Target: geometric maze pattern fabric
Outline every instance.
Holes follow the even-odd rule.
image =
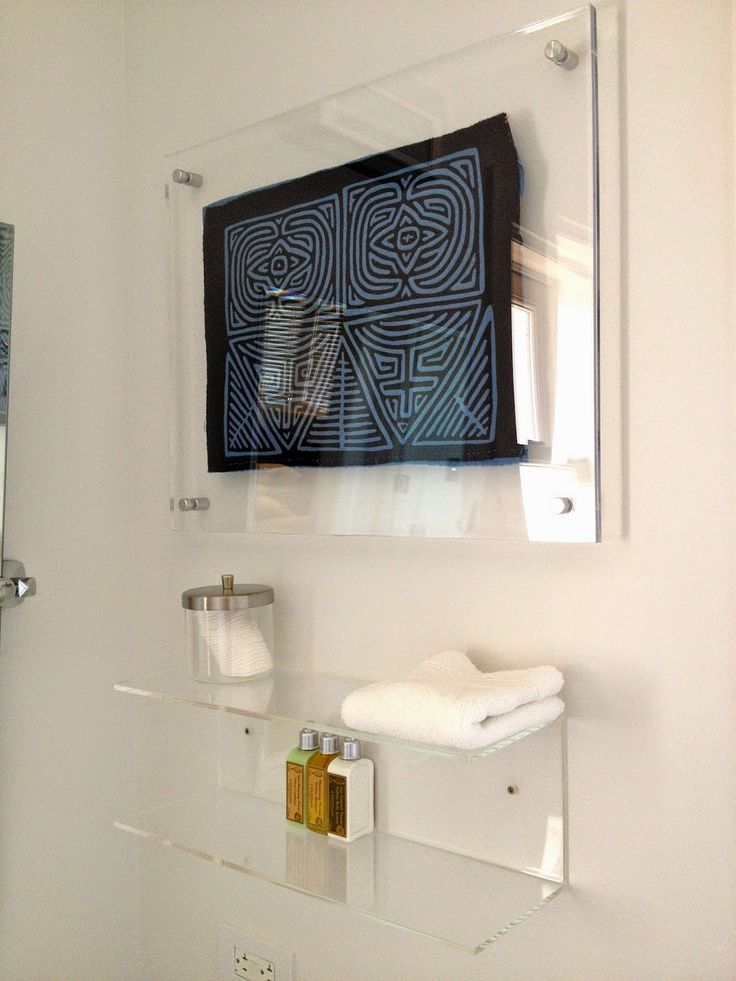
[[[396,462],[505,462],[522,458],[526,450],[516,443],[511,365],[511,243],[519,218],[519,166],[507,119],[503,114],[454,133],[245,194],[206,207],[204,218],[205,322],[208,367],[207,436],[210,471],[244,470],[266,463],[313,466],[369,465]]]

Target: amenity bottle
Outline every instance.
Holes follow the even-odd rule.
[[[374,831],[374,769],[372,761],[361,756],[361,745],[358,739],[346,737],[339,757],[332,760],[328,767],[329,836],[347,842],[352,841]]]
[[[307,790],[306,825],[310,830],[323,834],[328,834],[328,802],[327,767],[338,755],[338,736],[330,733],[322,733],[319,737],[319,750],[309,760],[306,766],[307,774]]]
[[[286,820],[296,824],[304,825],[306,813],[306,767],[310,759],[318,751],[318,731],[304,727],[299,734],[299,743],[286,757]]]

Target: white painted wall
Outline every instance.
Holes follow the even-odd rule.
[[[162,155],[339,88],[388,72],[562,5],[528,0],[510,5],[490,0],[401,2],[166,2],[127,4],[129,143],[131,165],[133,382],[138,434],[136,539],[141,564],[157,573],[139,589],[140,652],[152,656],[180,628],[177,591],[228,570],[275,585],[280,599],[280,642],[291,656],[342,671],[381,677],[444,645],[467,646],[490,665],[552,660],[566,669],[570,712],[572,890],[475,961],[327,907],[151,847],[146,850],[147,960],[151,977],[211,977],[217,920],[228,919],[296,951],[300,981],[430,981],[460,978],[724,980],[734,976],[733,659],[733,307],[731,3],[691,0],[648,0],[621,4],[622,228],[624,247],[620,299],[625,359],[623,375],[626,535],[596,548],[423,541],[279,539],[173,534],[165,528],[167,425],[161,384],[166,372]],[[604,393],[615,401],[618,371],[605,365]]]
[[[571,890],[476,960],[213,866],[144,844],[140,886],[143,977],[155,981],[213,978],[217,922],[229,920],[296,952],[300,981],[447,981],[451,979],[725,981],[736,974],[734,866],[733,497],[733,171],[732,4],[725,0],[630,0],[621,4],[622,226],[624,245],[621,287],[626,535],[595,548],[504,543],[255,538],[175,534],[168,529],[165,225],[160,160],[166,153],[364,78],[368,79],[560,7],[559,1],[407,0],[402,3],[150,0],[125,3],[128,198],[121,200],[123,28],[119,3],[13,1],[0,9],[2,108],[0,215],[19,226],[7,544],[40,579],[40,596],[5,618],[0,663],[0,857],[3,869],[0,917],[0,975],[12,979],[134,979],[133,843],[107,829],[133,788],[126,761],[129,712],[108,694],[113,678],[128,675],[133,628],[139,663],[165,659],[181,629],[179,590],[229,570],[274,584],[280,596],[280,644],[303,663],[381,677],[443,645],[465,646],[490,665],[551,660],[565,669],[571,721]],[[45,955],[41,969],[27,941],[37,920]],[[127,327],[118,271],[127,264],[130,284]],[[604,394],[619,384],[616,366],[604,366]],[[128,217],[128,255],[122,253],[120,227]]]
[[[137,978],[135,869],[138,855],[132,844],[112,829],[113,817],[129,798],[134,779],[127,715],[110,690],[115,679],[130,672],[133,597],[128,454],[129,424],[123,266],[125,255],[122,222],[125,189],[123,4],[86,0],[4,0],[0,7],[0,219],[16,224],[6,555],[18,557],[38,580],[38,596],[3,614],[0,653],[0,977],[9,981]]]

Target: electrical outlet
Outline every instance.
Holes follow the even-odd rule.
[[[274,962],[234,946],[233,953],[233,972],[235,977],[246,979],[246,981],[275,981],[276,977]]]
[[[294,959],[293,954],[259,938],[247,936],[232,926],[224,924],[219,927],[219,981],[233,981],[238,978],[247,981],[294,981]]]

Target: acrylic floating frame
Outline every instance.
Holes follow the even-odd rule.
[[[170,324],[172,343],[171,493],[175,528],[230,532],[399,536],[575,542],[600,541],[597,104],[595,7],[585,5],[548,21],[523,26],[509,34],[481,41],[446,56],[255,123],[235,133],[171,154],[166,160],[170,234]],[[203,213],[208,205],[401,147],[434,140],[505,112],[523,171],[519,226],[512,238],[509,371],[513,367],[514,417],[523,459],[496,466],[446,460],[341,466],[274,465],[254,457],[243,471],[209,472],[207,445],[207,357],[204,320]],[[402,377],[405,392],[414,382]]]

